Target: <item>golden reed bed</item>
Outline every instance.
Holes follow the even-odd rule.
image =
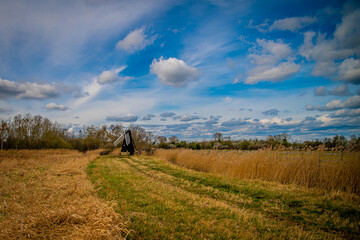
[[[272,181],[284,184],[293,184],[308,187],[313,187],[325,190],[333,190],[353,194],[360,195],[360,162],[359,155],[355,154],[347,157],[341,160],[319,161],[323,153],[313,154],[303,154],[299,153],[301,157],[291,154],[285,154],[280,152],[264,150],[251,152],[227,151],[197,151],[181,149],[179,150],[167,150],[159,149],[155,151],[155,156],[190,169],[218,174],[243,179],[248,179]]]
[[[22,239],[26,238],[39,239],[124,239],[128,232],[121,216],[114,211],[114,207],[99,199],[86,175],[86,165],[98,156],[99,151],[92,151],[85,154],[69,150],[21,150],[19,151],[0,151],[0,239]]]

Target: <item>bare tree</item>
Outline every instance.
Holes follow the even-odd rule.
[[[172,137],[168,137],[170,138],[168,139],[170,143],[175,144],[179,142],[179,140],[177,136],[170,136]]]
[[[215,141],[221,142],[221,141],[223,134],[220,132],[216,132],[216,134],[215,132],[213,136]]]
[[[3,150],[3,144],[6,140],[8,136],[8,134],[9,128],[7,123],[3,120],[1,121],[0,130],[0,136],[1,146],[1,150]]]
[[[161,143],[161,144],[166,142],[167,140],[168,139],[164,136],[156,136],[155,139],[155,143],[157,144]]]

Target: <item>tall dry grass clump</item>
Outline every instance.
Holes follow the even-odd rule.
[[[0,151],[0,239],[23,239],[27,238],[38,239],[124,239],[128,233],[123,218],[114,211],[114,206],[99,199],[86,175],[86,165],[98,156],[99,151],[93,151],[85,153],[69,150],[20,150],[18,151]]]
[[[328,190],[338,190],[348,193],[360,195],[360,162],[359,155],[355,154],[347,157],[341,160],[321,160],[321,152],[313,154],[307,154],[301,153],[293,154],[277,152],[278,151],[263,150],[251,152],[229,151],[211,151],[175,150],[166,150],[160,149],[155,151],[155,156],[171,162],[183,167],[200,171],[208,172],[243,179],[252,179],[278,182],[284,184],[294,184],[307,187],[313,187]]]

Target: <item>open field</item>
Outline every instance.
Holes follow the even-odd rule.
[[[99,151],[92,151],[85,154],[69,150],[28,150],[10,151],[0,151],[0,239],[123,239],[127,233],[126,226],[122,217],[114,211],[113,206],[99,199],[86,175],[86,165],[98,156]]]
[[[337,153],[315,152],[283,152],[266,150],[249,152],[235,151],[197,151],[181,149],[177,150],[164,150],[160,149],[155,151],[155,156],[165,160],[190,169],[217,174],[240,179],[245,179],[262,180],[276,182],[284,184],[294,184],[306,187],[313,187],[329,191],[334,190],[348,193],[349,195],[354,194],[360,195],[360,153]]]
[[[90,163],[88,167],[88,174],[100,196],[108,200],[117,202],[117,210],[129,223],[130,234],[128,239],[358,239],[360,235],[360,199],[358,195],[331,191],[321,191],[314,189],[261,181],[244,180],[187,169],[153,157],[137,156],[103,156]]]

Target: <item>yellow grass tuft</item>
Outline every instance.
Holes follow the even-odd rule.
[[[272,181],[284,184],[295,184],[300,186],[311,187],[327,190],[333,190],[343,192],[360,195],[360,162],[359,155],[355,154],[341,160],[321,160],[321,152],[310,154],[299,153],[293,154],[267,150],[263,150],[251,152],[231,151],[197,151],[181,149],[182,150],[167,150],[159,149],[155,151],[155,156],[184,167],[200,171],[213,173],[243,179],[254,179],[259,180]]]
[[[19,151],[0,151],[0,239],[34,238],[41,239],[124,239],[128,233],[123,218],[113,210],[115,205],[100,200],[97,195],[86,175],[86,165],[98,156],[99,151],[93,151],[85,153],[68,150],[21,150]]]

